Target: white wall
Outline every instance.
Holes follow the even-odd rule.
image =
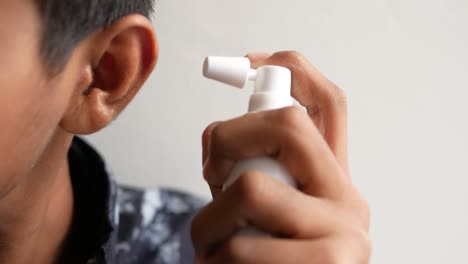
[[[464,0],[310,0],[306,1],[242,0],[228,1],[158,0],[155,24],[160,40],[161,54],[158,68],[132,105],[110,128],[89,138],[107,158],[120,181],[141,186],[172,186],[209,197],[209,192],[202,179],[200,135],[208,123],[242,114],[246,110],[247,93],[203,79],[200,68],[205,55],[241,56],[250,51],[272,51],[294,49],[303,53],[320,69],[347,92],[350,104],[350,147],[352,171],[356,183],[368,198],[373,211],[372,236],[374,243],[373,263],[427,263],[468,263],[468,134],[468,77],[468,1]]]

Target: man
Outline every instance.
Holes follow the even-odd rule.
[[[151,0],[0,0],[0,85],[2,94],[0,100],[0,263],[177,263],[195,260],[204,263],[366,263],[371,252],[367,234],[369,219],[367,206],[351,182],[347,166],[346,107],[344,98],[338,89],[296,52],[281,52],[273,55],[253,54],[248,56],[254,65],[275,64],[290,68],[293,73],[293,96],[308,109],[308,114],[296,108],[288,108],[262,113],[251,114],[232,120],[213,124],[204,132],[204,175],[212,189],[214,200],[199,212],[193,221],[191,231],[195,253],[192,257],[186,225],[203,203],[188,195],[167,190],[141,190],[117,187],[109,175],[102,159],[90,146],[74,136],[97,132],[108,125],[130,102],[155,67],[158,55],[157,40],[149,19],[153,6]],[[285,165],[298,182],[299,190],[285,186],[258,172],[248,172],[223,194],[219,191],[225,176],[235,161],[258,155],[269,155],[276,158]],[[233,236],[238,229],[250,224],[273,235],[269,237]]]

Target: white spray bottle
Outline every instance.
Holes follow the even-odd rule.
[[[240,88],[244,88],[249,80],[255,82],[254,91],[250,99],[248,112],[254,112],[277,109],[293,105],[291,94],[291,71],[286,68],[278,66],[264,66],[260,67],[256,70],[251,68],[250,60],[247,58],[225,57],[207,57],[204,64],[203,75],[207,78],[222,82],[226,84]],[[296,187],[296,183],[282,164],[270,157],[259,157],[255,158],[239,161],[232,170],[223,187],[223,192],[238,179],[242,173],[253,170],[258,171],[273,177],[277,180],[286,184]],[[252,233],[253,230],[243,230],[243,233]],[[253,233],[259,233],[255,230]]]

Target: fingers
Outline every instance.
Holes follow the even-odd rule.
[[[255,68],[265,65],[276,65],[288,68],[292,71],[292,95],[300,104],[306,108],[310,116],[314,121],[337,158],[341,165],[347,170],[348,166],[347,133],[347,109],[346,98],[342,90],[329,80],[316,69],[299,53],[290,51],[276,53],[268,57],[267,54],[248,54],[247,56]]]
[[[302,263],[319,264],[328,263],[367,263],[355,257],[351,258],[347,252],[350,250],[341,245],[340,241],[335,241],[335,238],[323,238],[315,240],[295,240],[276,238],[237,236],[224,243],[212,256],[205,258],[203,262],[208,264],[229,263],[256,264],[269,264]]]
[[[247,114],[242,117],[210,126],[205,132],[203,138],[203,152],[204,174],[216,199],[201,211],[192,222],[192,237],[199,260],[203,263],[366,263],[370,253],[370,244],[367,237],[368,219],[368,209],[349,179],[347,159],[347,139],[346,100],[339,88],[322,75],[299,54],[294,52],[282,52],[271,55],[267,54],[247,55],[255,68],[266,64],[283,66],[291,69],[293,75],[292,94],[307,110],[307,114],[299,108],[292,107],[270,111]],[[282,163],[298,183],[299,191],[259,172],[251,171],[245,173],[223,193],[218,195],[226,177],[237,161],[268,155]],[[273,236],[261,237],[242,235],[238,231],[245,227],[253,227]]]
[[[309,116],[313,119],[317,127],[331,150],[346,176],[349,176],[348,169],[347,144],[347,131],[346,100],[340,89],[326,78],[311,65],[299,54],[295,52],[281,52],[272,55],[267,53],[248,54],[247,57],[251,60],[254,67],[258,67],[267,64],[279,65],[291,69],[293,75],[292,94],[301,104],[307,107]],[[219,158],[214,166],[215,170],[211,168],[205,169],[205,172],[224,171],[224,174],[218,175],[205,175],[214,198],[221,192],[221,187],[224,181],[225,171],[232,167],[235,162],[234,159]],[[213,131],[215,126],[211,126],[205,131],[204,140],[203,162],[205,166],[208,155],[209,134]],[[304,135],[304,139],[310,137],[309,135]]]
[[[342,196],[342,191],[349,183],[349,179],[342,170],[320,133],[310,120],[306,113],[297,107],[289,107],[277,110],[249,114],[242,117],[218,124],[213,130],[209,142],[209,153],[204,169],[204,176],[210,185],[221,186],[234,165],[237,161],[260,156],[272,156],[285,166],[288,171],[296,180],[301,190],[308,194],[323,197],[338,199]]]
[[[211,136],[211,134],[213,130],[220,122],[215,122],[211,124],[204,130],[202,137],[202,165],[204,168],[207,158],[208,158],[209,144],[209,140]],[[209,187],[213,197],[217,197],[222,191],[222,184],[220,185],[211,185],[210,183]]]
[[[250,226],[256,227],[265,232],[280,237],[286,237],[300,239],[322,236],[330,234],[348,224],[346,217],[336,217],[341,215],[329,202],[302,193],[269,177],[258,172],[250,172],[241,176],[225,193],[202,210],[195,218],[192,223],[192,238],[199,256],[206,257],[228,238],[232,236],[236,231],[243,227]]]

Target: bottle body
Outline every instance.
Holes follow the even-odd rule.
[[[292,99],[290,95],[291,74],[289,70],[285,68],[276,66],[266,66],[258,69],[255,91],[250,98],[249,107],[248,112],[257,112],[277,109],[293,105]],[[280,162],[271,157],[263,156],[240,161],[235,164],[223,186],[223,192],[236,181],[244,173],[251,171],[257,171],[274,178],[278,181],[296,188],[296,183],[287,170]],[[241,235],[269,236],[271,235],[258,230],[253,227],[246,227],[236,234]]]
[[[212,57],[207,57],[203,67],[203,75],[208,78],[222,82],[239,88],[243,88],[249,80],[255,82],[255,87],[249,103],[249,112],[256,112],[277,109],[293,105],[293,101],[291,97],[291,85],[292,75],[290,70],[284,67],[269,65],[263,66],[256,69],[251,69],[250,61],[246,58]],[[257,171],[272,177],[281,182],[297,188],[295,180],[289,174],[285,167],[272,157],[263,156],[240,161],[235,164],[223,187],[223,192],[230,186],[244,173],[250,171]],[[259,235],[268,236],[268,234],[259,231],[252,227],[248,227],[239,231],[239,234]]]

